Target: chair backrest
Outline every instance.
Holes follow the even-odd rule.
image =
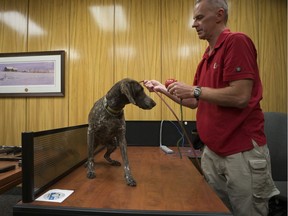
[[[272,175],[274,180],[277,187],[284,187],[283,191],[287,191],[287,113],[271,112],[264,112],[265,126],[265,132],[267,139],[267,143],[269,148],[271,160]],[[277,188],[281,191],[282,192],[281,188]]]

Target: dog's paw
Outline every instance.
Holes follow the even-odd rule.
[[[109,163],[113,166],[121,166],[121,163],[119,161],[113,160]]]
[[[130,186],[135,187],[137,185],[136,181],[132,178],[126,178],[127,185]]]
[[[91,172],[87,172],[87,178],[92,179],[96,177],[95,172],[93,172],[89,171]]]

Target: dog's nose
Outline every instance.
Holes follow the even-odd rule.
[[[152,109],[155,105],[156,107],[156,102],[155,101],[151,99],[151,103],[152,107],[151,107]]]
[[[156,105],[155,101],[148,97],[144,99],[141,103],[137,103],[137,106],[141,108],[146,110],[151,109]]]

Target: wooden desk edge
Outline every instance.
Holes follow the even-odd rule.
[[[0,194],[18,185],[22,182],[22,169],[18,166],[16,162],[6,162],[2,164],[9,165],[16,165],[16,169],[14,170],[8,171],[4,173],[1,173],[0,182]]]
[[[58,206],[38,206],[28,203],[19,203],[13,207],[13,216],[39,216],[40,213],[43,216],[59,215],[64,216],[73,216],[77,215],[94,216],[97,214],[97,216],[109,216],[116,215],[127,216],[125,215],[142,216],[148,215],[159,216],[167,215],[174,216],[209,216],[234,216],[230,213],[224,212],[201,212],[171,211],[167,211],[145,210],[125,210],[121,209],[87,208],[68,207]]]

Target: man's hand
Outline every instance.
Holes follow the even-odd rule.
[[[179,98],[184,99],[193,98],[194,96],[193,91],[195,87],[181,82],[174,82],[168,86],[167,90],[170,94],[174,95]]]
[[[167,91],[166,87],[163,84],[156,80],[144,80],[143,82],[145,87],[151,92],[155,91],[160,92],[162,93]]]

